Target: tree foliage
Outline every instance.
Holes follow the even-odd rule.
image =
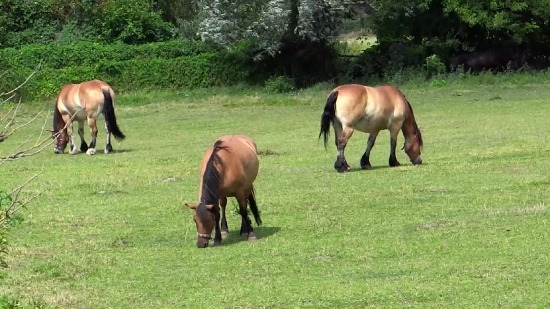
[[[173,37],[175,29],[173,24],[164,20],[160,10],[156,9],[156,2],[151,0],[40,0],[32,1],[10,0],[1,0],[0,5],[0,47],[6,47],[17,46],[32,43],[47,43],[57,41],[70,41],[89,40],[101,42],[120,42],[135,44],[166,40]]]
[[[288,42],[305,41],[321,42],[330,40],[340,21],[338,17],[344,6],[337,0],[330,1],[322,0],[263,0],[249,1],[215,0],[213,1],[205,1],[202,12],[203,16],[199,28],[200,37],[204,40],[210,40],[226,46],[234,46],[243,40],[251,43],[257,48],[258,58],[268,55],[272,56],[280,52],[284,44]]]

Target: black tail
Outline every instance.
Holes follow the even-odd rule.
[[[407,103],[410,110],[411,115],[410,115],[412,118],[415,132],[417,136],[419,143],[420,146],[423,146],[423,140],[420,129],[419,128],[417,124],[415,119],[413,110],[411,105],[409,101],[405,98],[405,100]]]
[[[109,89],[103,86],[102,90],[104,97],[104,105],[103,112],[108,129],[114,136],[118,141],[126,139],[124,134],[123,134],[118,126],[116,118],[115,113],[113,102]]]
[[[328,97],[321,118],[321,120],[319,137],[320,139],[322,134],[323,136],[325,149],[327,147],[328,137],[331,122],[332,122],[335,115],[335,105],[338,95],[338,91],[333,91]]]
[[[252,189],[252,191],[248,199],[250,208],[251,211],[258,226],[262,224],[262,220],[261,220],[259,211],[255,200],[255,196],[254,189]]]

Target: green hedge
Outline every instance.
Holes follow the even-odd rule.
[[[20,48],[8,48],[0,50],[0,66],[5,69],[34,66],[40,63],[45,67],[58,68],[83,65],[93,65],[103,61],[122,61],[140,58],[155,58],[170,59],[185,56],[198,55],[207,52],[222,50],[199,41],[178,40],[174,41],[144,44],[142,45],[129,45],[123,44],[103,45],[98,43],[88,42],[81,42],[69,45],[47,44],[43,45],[39,44],[26,45]]]
[[[87,44],[83,43],[64,46],[44,45],[31,45],[16,49],[5,49],[0,51],[0,71],[5,71],[5,75],[0,80],[0,92],[11,89],[28,76],[40,61],[41,69],[19,93],[27,99],[55,96],[63,84],[74,83],[97,78],[107,82],[120,91],[145,90],[143,89],[189,88],[231,85],[249,79],[250,62],[242,56],[212,47],[199,42],[174,41],[133,46],[120,44],[112,45]]]

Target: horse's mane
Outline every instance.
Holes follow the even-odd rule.
[[[63,122],[62,116],[57,106],[57,99],[54,104],[54,108],[53,123],[53,127],[54,133],[58,133],[58,129],[59,130],[65,126],[63,125],[60,127],[57,126],[60,121]]]
[[[407,99],[405,99],[407,103],[411,113],[412,119],[411,119],[413,123],[414,131],[418,139],[419,143],[419,144],[422,148],[423,144],[423,140],[421,132],[414,118],[414,113],[411,105]]]
[[[206,204],[206,205],[217,204],[220,182],[220,173],[216,165],[223,166],[223,163],[218,153],[221,150],[227,150],[227,146],[222,145],[223,141],[218,140],[214,143],[212,152],[206,164],[205,170],[204,170],[201,196],[201,200],[200,202]]]

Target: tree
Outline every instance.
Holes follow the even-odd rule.
[[[236,0],[216,0],[212,1],[204,1],[201,21],[199,25],[199,34],[202,40],[215,42],[228,47],[233,47],[241,41],[248,41],[256,47],[256,58],[260,59],[266,56],[272,56],[280,52],[284,44],[291,44],[297,41],[330,42],[333,34],[339,24],[339,16],[343,10],[343,6],[339,0],[326,1],[322,0],[258,0],[254,1]]]
[[[230,49],[235,49],[254,60],[258,69],[253,74],[256,80],[266,79],[274,75],[285,75],[293,78],[296,85],[300,87],[324,80],[333,76],[336,71],[336,58],[332,43],[334,42],[333,35],[339,24],[344,7],[340,0],[257,0],[253,1],[237,0],[215,0],[202,2],[203,9],[200,13],[199,34],[202,40],[215,42]]]

